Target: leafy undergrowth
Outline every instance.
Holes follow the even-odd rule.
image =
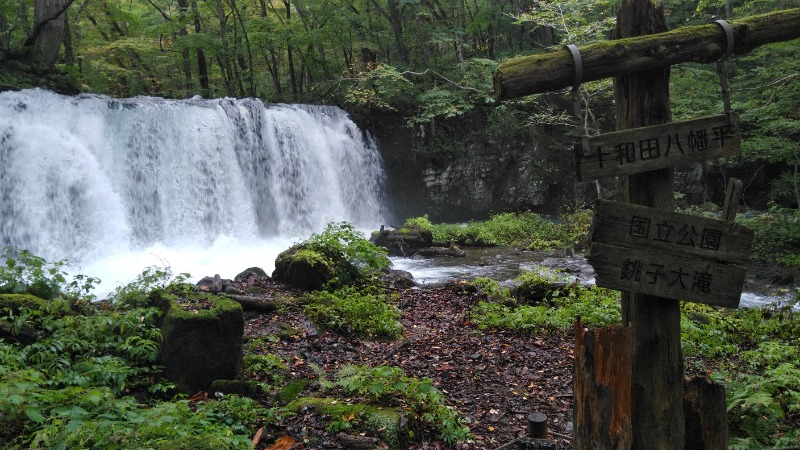
[[[402,311],[400,319],[406,334],[399,340],[371,339],[314,328],[299,308],[283,310],[280,314],[254,315],[247,320],[245,334],[251,337],[247,347],[250,354],[269,355],[285,364],[283,370],[263,371],[258,379],[271,387],[271,396],[290,400],[283,387],[304,380],[302,389],[292,393],[296,396],[337,396],[345,403],[368,403],[403,407],[411,418],[430,416],[412,429],[415,442],[411,448],[493,449],[525,435],[528,414],[541,411],[548,416],[553,436],[564,450],[572,447],[567,428],[571,419],[572,330],[552,328],[542,332],[522,332],[507,330],[479,330],[466,313],[489,296],[470,284],[454,284],[437,290],[409,290],[398,292],[396,301]],[[310,448],[344,448],[336,437],[343,427],[342,417],[333,417],[304,410],[281,418],[265,428],[264,441],[273,442],[286,435]],[[452,406],[452,412],[440,406]],[[359,422],[357,416],[349,422]]]
[[[346,449],[365,439],[376,448],[397,448],[398,432],[412,449],[448,449],[469,450],[507,448],[526,432],[528,414],[540,411],[548,416],[551,436],[562,449],[571,449],[573,322],[578,314],[587,326],[598,327],[619,321],[617,297],[613,292],[564,282],[556,276],[525,272],[515,293],[488,278],[432,290],[408,289],[390,293],[372,286],[311,294],[294,291],[264,276],[230,283],[238,292],[255,292],[263,300],[274,300],[278,310],[268,313],[247,313],[245,325],[244,393],[252,398],[216,392],[217,388],[188,397],[172,396],[172,384],[161,378],[157,363],[159,310],[148,307],[148,291],[165,288],[179,294],[195,290],[167,270],[149,268],[133,283],[118,290],[109,303],[86,303],[85,292],[91,280],[84,277],[68,282],[60,264],[51,265],[24,252],[0,269],[0,288],[6,289],[0,346],[0,438],[6,448],[171,448]],[[686,303],[681,325],[688,372],[715,378],[727,386],[733,449],[796,444],[800,424],[799,313],[790,306],[726,311]],[[31,298],[31,287],[48,300]],[[312,325],[312,316],[325,330]]]

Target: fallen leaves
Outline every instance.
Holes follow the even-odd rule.
[[[402,341],[364,341],[323,330],[313,336],[301,332],[291,338],[270,341],[264,352],[279,355],[290,363],[293,379],[319,379],[320,369],[328,380],[333,380],[338,369],[347,364],[399,366],[408,376],[431,379],[434,385],[446,395],[448,404],[456,408],[469,425],[476,439],[471,443],[445,445],[432,430],[424,430],[416,437],[425,444],[412,444],[412,449],[473,450],[495,449],[523,435],[527,425],[526,418],[531,412],[542,412],[548,416],[551,430],[567,434],[565,424],[571,420],[572,397],[564,395],[571,390],[573,337],[570,332],[550,331],[546,334],[526,333],[497,330],[478,331],[465,317],[465,312],[481,298],[455,289],[444,288],[435,290],[410,290],[399,293],[398,304],[403,305],[402,320],[407,334]],[[296,440],[294,448],[339,449],[348,448],[332,433],[325,431],[329,419],[319,415],[300,414],[285,418],[271,429],[272,436],[291,435]],[[247,334],[267,335],[284,323],[298,329],[304,318],[298,309],[252,318],[246,325]],[[355,414],[340,414],[342,422],[354,422]],[[313,382],[303,395],[313,395],[319,387]],[[256,447],[264,450],[289,450],[276,444],[271,447]],[[558,445],[565,450],[572,448],[567,440]],[[385,444],[378,442],[381,449]]]
[[[268,450],[291,450],[296,442],[292,437],[288,436],[283,436],[276,441]]]

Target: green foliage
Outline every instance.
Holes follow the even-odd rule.
[[[278,384],[282,382],[284,376],[288,371],[288,367],[285,361],[279,356],[271,354],[252,354],[243,357],[242,368],[242,373],[246,378],[268,379],[270,382]]]
[[[545,250],[574,247],[585,238],[590,222],[590,213],[586,211],[579,211],[573,214],[564,216],[561,221],[548,220],[533,212],[511,213],[502,213],[492,216],[489,220],[481,222],[474,221],[469,223],[465,226],[456,224],[433,224],[433,234],[436,241],[447,241],[454,242],[464,245],[487,246],[511,246],[534,250]]]
[[[126,285],[118,286],[115,290],[109,297],[109,301],[122,308],[137,308],[149,306],[150,302],[149,296],[152,291],[157,290],[161,290],[182,289],[190,276],[188,273],[182,273],[173,277],[172,269],[168,266],[164,267],[153,266],[149,266],[142,271],[137,277]]]
[[[390,298],[385,294],[372,292],[366,289],[358,289],[351,287],[345,287],[333,292],[313,292],[309,296],[312,302],[305,309],[305,314],[312,320],[322,326],[364,337],[376,336],[394,339],[402,335],[404,326],[399,322],[400,310],[390,302]]]
[[[595,327],[605,326],[620,322],[619,292],[594,286],[587,287],[577,284],[570,284],[562,288],[554,289],[547,292],[548,302],[537,305],[507,306],[499,302],[481,301],[469,311],[469,319],[480,329],[508,329],[529,332],[539,332],[551,329],[567,329],[573,326],[578,316],[584,325]],[[520,278],[527,283],[537,283],[543,279],[541,275],[526,273]]]
[[[365,239],[363,234],[355,229],[352,224],[345,222],[329,223],[321,233],[314,234],[300,244],[306,248],[319,252],[328,257],[334,259],[342,257],[358,269],[363,277],[368,278],[375,275],[391,264],[386,255],[386,251]]]
[[[508,287],[502,286],[495,280],[487,277],[479,277],[474,279],[471,283],[482,290],[482,292],[489,296],[494,297],[502,301],[511,302],[513,299],[510,289]]]
[[[800,351],[800,313],[789,304],[776,304],[761,308],[748,308],[724,312],[708,306],[684,303],[682,307],[682,344],[684,354],[691,357],[699,357],[721,361],[714,377],[726,386],[729,417],[732,439],[731,448],[749,449],[795,445],[800,428],[800,369],[798,362]]]
[[[752,258],[757,261],[770,262],[778,262],[799,267],[800,259],[800,213],[794,210],[786,210],[774,208],[768,212],[749,217],[737,217],[737,222],[742,224],[753,230],[755,235],[752,251]]]
[[[358,395],[383,405],[400,406],[412,414],[412,420],[418,420],[428,424],[439,431],[441,439],[448,443],[463,442],[471,437],[469,430],[453,408],[446,406],[444,394],[434,387],[431,380],[408,377],[401,368],[386,366],[371,367],[347,365],[337,373],[337,385],[349,395]]]
[[[567,283],[566,278],[559,272],[540,267],[533,271],[527,270],[522,270],[520,274],[515,280],[518,284],[515,290],[516,297],[522,299],[545,299],[549,298],[554,294],[558,295],[562,289],[554,289],[555,285]]]
[[[575,0],[566,2],[536,1],[534,6],[524,13],[517,16],[517,20],[521,22],[531,22],[553,28],[562,37],[561,41],[571,44],[585,44],[606,39],[615,26],[615,13],[619,4],[618,0]]]
[[[187,401],[165,402],[148,407],[138,404],[133,397],[117,397],[105,388],[93,388],[71,387],[58,390],[42,389],[28,382],[22,386],[14,386],[10,392],[11,401],[2,401],[3,412],[14,410],[27,412],[23,416],[3,419],[3,426],[13,423],[20,434],[12,440],[6,440],[7,448],[85,448],[89,449],[124,448],[153,448],[202,430],[230,448],[243,449],[251,448],[247,426],[255,421],[255,416],[266,412],[250,399],[233,397],[191,405]]]
[[[429,219],[427,214],[419,217],[412,218],[408,218],[400,228],[401,231],[416,232],[433,231],[433,226]]]
[[[71,281],[67,282],[68,274],[65,269],[68,265],[68,261],[60,261],[53,263],[48,263],[42,258],[32,254],[28,251],[14,247],[5,247],[0,258],[3,264],[0,268],[0,294],[13,293],[19,294],[26,293],[50,300],[62,296],[73,302],[80,299],[90,300],[95,297],[89,293],[100,280],[96,278],[83,275],[75,275]]]
[[[359,73],[349,82],[342,95],[344,103],[352,108],[368,111],[395,111],[404,107],[409,100],[414,98],[418,93],[418,88],[410,80],[403,76],[397,68],[387,64],[378,64],[373,68]]]
[[[132,306],[148,295],[137,290],[166,285],[168,270],[147,269],[144,273],[151,277],[146,283],[143,277],[116,291],[125,295],[115,303],[86,303],[77,313],[70,299],[55,298],[45,303],[4,310],[0,319],[17,333],[23,325],[35,331],[37,340],[27,345],[0,341],[0,439],[8,449],[36,448],[154,448],[202,429],[228,448],[250,448],[249,427],[258,417],[268,417],[270,413],[248,399],[231,398],[191,405],[187,401],[157,402],[150,405],[140,405],[131,393],[160,395],[171,391],[174,386],[161,378],[161,367],[157,365],[161,332],[157,324],[160,313],[158,308]],[[66,279],[58,269],[53,272],[42,268],[52,267],[38,257],[23,252],[24,266],[15,262],[7,267],[14,276],[5,279],[33,283],[45,277],[58,292],[71,292],[63,284]]]

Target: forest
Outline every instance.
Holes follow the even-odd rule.
[[[299,449],[509,449],[523,444],[531,411],[546,413],[550,428],[542,440],[568,450],[574,446],[573,369],[576,323],[589,329],[620,324],[620,292],[575,282],[562,271],[524,270],[510,283],[485,277],[449,283],[438,289],[412,289],[405,278],[390,278],[388,253],[346,222],[329,224],[280,253],[273,274],[245,267],[195,283],[166,265],[150,267],[100,300],[94,296],[99,279],[68,270],[70,260],[51,261],[10,245],[0,255],[0,442],[8,448]],[[0,92],[39,87],[69,95],[92,93],[118,98],[147,96],[177,99],[256,98],[268,103],[336,105],[366,124],[390,119],[416,137],[410,155],[436,164],[464,157],[465,130],[478,124],[490,143],[530,138],[532,129],[542,130],[562,144],[576,129],[566,91],[498,102],[492,77],[500,64],[514,57],[544,53],[568,44],[586,45],[611,39],[620,0],[48,0],[0,0]],[[800,446],[800,291],[793,283],[800,255],[800,40],[765,45],[727,60],[734,109],[740,112],[743,125],[742,154],[702,169],[741,177],[750,192],[735,221],[755,231],[751,266],[778,288],[782,300],[760,307],[730,309],[685,302],[680,303],[680,352],[687,375],[725,386],[725,440],[731,449],[795,448]],[[462,224],[432,223],[428,216],[401,217],[399,232],[460,248],[500,248],[511,254],[534,252],[571,256],[586,251],[591,215],[588,204],[567,205],[557,218],[525,210],[503,211]],[[236,370],[199,383],[175,374],[166,346],[194,348],[174,335],[183,322],[214,322],[221,316],[233,322],[233,344],[215,355]],[[716,66],[687,63],[670,68],[671,110],[675,121],[723,112]],[[675,0],[662,3],[670,29],[800,7],[800,0]],[[615,129],[612,80],[584,82],[579,93],[585,131],[595,135]],[[712,217],[721,206],[676,190],[674,199],[680,211]],[[280,277],[278,267],[296,261],[323,279],[316,286],[301,285]],[[192,355],[188,367],[215,365]],[[0,162],[11,151],[0,136]],[[214,348],[216,343],[196,337],[201,347]]]

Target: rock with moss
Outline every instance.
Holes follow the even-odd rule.
[[[245,282],[249,279],[253,278],[260,279],[268,279],[269,277],[267,273],[263,269],[259,267],[250,267],[241,272],[234,277],[234,281],[239,282]]]
[[[352,280],[359,277],[359,270],[345,259],[343,255],[331,255],[310,248],[302,244],[298,244],[280,253],[276,259],[272,278],[300,289],[312,291],[322,289],[324,285],[332,281],[336,284],[348,284]]]
[[[30,294],[0,294],[0,312],[2,313],[11,312],[17,315],[23,306],[30,309],[41,309],[47,302],[43,299],[37,296]]]
[[[45,300],[30,294],[0,294],[0,316],[4,316],[9,314],[18,315],[23,308],[34,309],[40,309],[44,307],[47,302]],[[23,345],[29,345],[37,341],[40,333],[28,323],[22,323],[18,328],[12,325],[11,321],[0,321],[0,339],[14,343],[19,343]]]
[[[369,241],[374,244],[387,250],[389,255],[396,256],[412,256],[419,249],[430,247],[434,245],[432,232],[428,230],[422,230],[415,228],[402,228],[395,230],[382,229],[371,236]]]
[[[151,295],[151,302],[164,312],[161,325],[163,339],[160,351],[160,362],[165,367],[164,372],[166,377],[175,382],[180,392],[191,394],[208,387],[213,380],[222,379],[234,379],[240,372],[242,365],[244,320],[241,305],[235,301],[202,293],[179,294],[162,291],[154,291]]]

